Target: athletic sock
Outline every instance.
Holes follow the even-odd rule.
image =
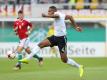
[[[23,59],[22,58],[22,54],[20,54],[18,53],[17,59],[18,59],[18,63],[17,64],[21,65],[21,62],[19,60]]]
[[[80,67],[80,65],[72,59],[68,58],[67,63],[68,64],[72,66],[74,66],[78,68]]]
[[[35,53],[36,54],[40,51],[40,47],[39,46],[35,46],[37,47],[33,48],[31,54],[26,57],[26,59],[31,59],[34,55],[35,57]],[[36,57],[37,57],[37,56],[36,55]]]
[[[33,57],[37,59],[38,60],[40,60],[41,56],[40,58],[36,53]]]

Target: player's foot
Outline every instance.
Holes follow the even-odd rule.
[[[19,64],[18,64],[12,69],[15,70],[20,70],[21,69],[21,65]]]
[[[43,65],[43,58],[41,57],[38,61],[40,66]]]
[[[80,77],[82,77],[84,72],[84,68],[83,65],[80,65],[79,69],[80,75]]]
[[[18,61],[20,61],[20,62],[28,64],[28,60],[25,58]]]

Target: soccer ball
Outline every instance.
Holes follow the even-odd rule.
[[[12,52],[14,51],[7,51],[7,57],[10,59],[14,59],[16,57],[15,53]]]

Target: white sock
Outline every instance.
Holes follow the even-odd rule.
[[[67,64],[74,66],[78,68],[81,66],[72,59],[68,58]]]
[[[30,59],[36,54],[40,51],[40,47],[38,46],[37,46],[33,48],[31,54],[29,54],[26,58],[26,59]]]

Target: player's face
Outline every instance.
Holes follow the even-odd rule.
[[[22,20],[24,17],[23,13],[19,13],[18,16],[18,18]]]
[[[53,15],[55,11],[54,9],[49,8],[48,13],[48,15]]]

